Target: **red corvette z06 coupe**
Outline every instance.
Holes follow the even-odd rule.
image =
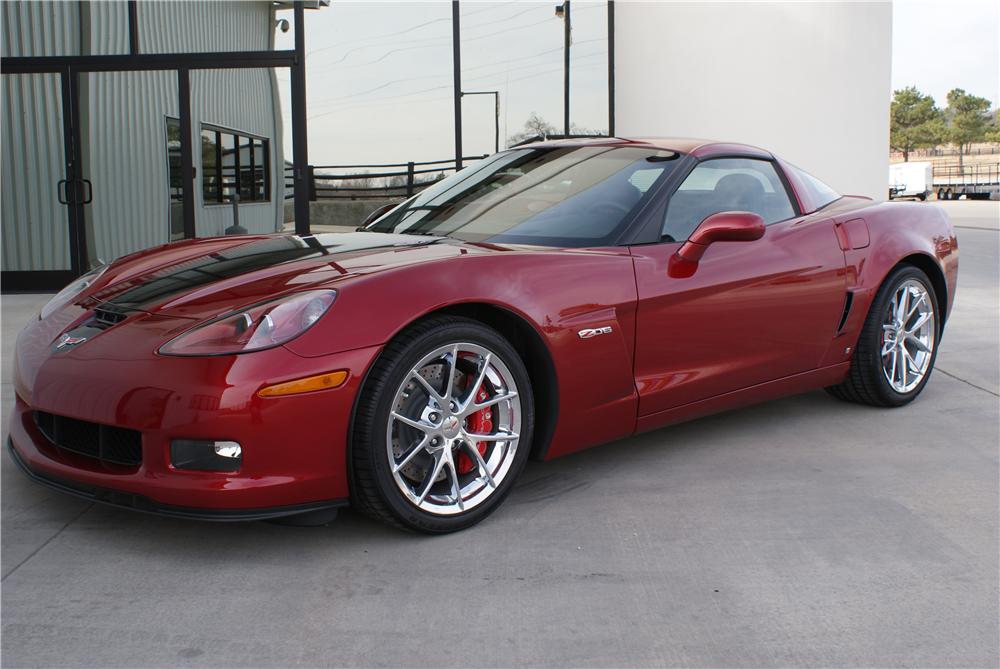
[[[937,207],[914,203],[881,203],[840,193],[759,147],[690,140],[608,139],[541,142],[504,151],[448,177],[387,211],[378,210],[357,232],[303,236],[276,234],[188,240],[129,255],[82,277],[54,297],[18,337],[9,451],[25,473],[38,482],[98,501],[180,517],[251,520],[308,514],[314,518],[347,503],[397,527],[437,534],[467,528],[498,508],[530,457],[546,459],[695,417],[818,387],[838,398],[887,408],[912,402],[928,381],[955,293],[958,257],[953,227]]]

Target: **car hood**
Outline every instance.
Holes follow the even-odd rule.
[[[123,259],[111,267],[106,280],[79,303],[86,308],[100,308],[125,315],[138,312],[194,319],[208,318],[294,291],[336,285],[361,276],[409,264],[431,262],[473,253],[493,253],[511,249],[491,244],[473,244],[440,237],[355,232],[309,235],[279,235],[209,239],[184,244],[170,245]]]

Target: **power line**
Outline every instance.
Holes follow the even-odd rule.
[[[379,41],[408,33],[433,24],[446,21],[450,21],[450,17],[442,17],[412,26],[400,31],[375,36],[368,38],[360,38],[338,42],[337,44],[313,50],[307,52],[307,56],[317,53],[349,44],[366,41],[366,40]],[[469,12],[464,14],[469,16],[519,3],[515,2],[505,2],[499,4],[493,5]]]
[[[538,11],[542,7],[535,5],[523,11],[516,13],[505,18],[493,21],[466,26],[464,30],[493,25],[511,20],[528,13]],[[381,38],[373,38],[369,44],[365,44],[348,50],[337,60],[331,62],[326,65],[336,65],[343,62],[353,53],[378,46],[385,40]],[[434,36],[401,41],[389,40],[394,44],[412,44],[426,42],[434,43],[443,42],[450,39],[450,36]],[[450,22],[450,17],[434,19],[401,32],[407,32],[436,23],[446,21]],[[309,55],[336,48],[345,43],[339,43],[313,51]],[[360,40],[351,40],[355,42]]]
[[[371,93],[397,84],[432,79],[443,79],[451,76],[449,73],[439,75],[428,75],[420,77],[408,77],[387,82],[366,90],[333,98],[321,99],[312,101],[310,106],[321,106],[331,103],[337,103],[357,97],[362,97]],[[467,80],[474,81],[504,74],[508,72],[517,71],[545,66],[545,62],[511,68],[507,67],[472,77]],[[606,55],[606,50],[597,53],[580,55],[574,55],[573,61]],[[536,57],[557,51],[562,51],[562,47],[542,52],[533,56],[516,59],[510,62]],[[485,67],[496,67],[495,62],[469,68],[465,68],[463,74],[472,70],[481,69]],[[599,38],[584,40],[577,44],[581,44],[605,41]]]
[[[432,47],[438,44],[442,44],[451,39],[450,36],[438,36],[404,41],[398,44],[406,44],[417,45],[390,50],[375,60],[351,65],[351,67],[361,67],[376,64],[383,61],[388,56],[396,53]],[[544,19],[533,23],[506,29],[492,33],[462,38],[463,43],[473,41],[528,28],[544,23]],[[503,23],[517,17],[544,8],[536,5],[526,10],[496,21],[471,25],[462,30],[470,29]],[[374,43],[353,48],[344,53],[339,59],[325,64],[325,66],[337,65],[343,62],[352,54],[379,45]],[[341,46],[341,43],[313,51],[310,55]],[[433,23],[451,19],[436,19],[419,26],[414,26],[413,29]],[[594,6],[580,8],[577,13],[599,8]]]
[[[309,116],[310,120],[327,116],[354,109],[375,106],[383,106],[387,104],[414,104],[431,101],[450,99],[452,97],[406,100],[411,96],[439,90],[450,89],[452,86],[438,86],[397,96],[378,98],[369,102],[358,103],[332,109]],[[562,72],[562,68],[560,67],[512,79],[507,83],[513,83],[557,72]],[[588,70],[601,66],[601,64],[579,66],[575,71]],[[605,55],[603,54],[592,54],[592,56]]]

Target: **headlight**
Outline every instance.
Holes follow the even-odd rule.
[[[160,354],[179,356],[201,356],[238,354],[274,347],[285,343],[300,335],[312,326],[325,314],[336,298],[336,290],[316,290],[293,294],[221,316],[180,335],[168,342],[159,349]]]
[[[108,266],[106,265],[91,271],[75,280],[64,288],[51,299],[42,309],[40,313],[40,318],[44,319],[68,304],[77,296],[89,287],[107,270]]]

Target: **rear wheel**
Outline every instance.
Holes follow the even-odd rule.
[[[853,356],[848,377],[842,384],[826,389],[839,399],[877,406],[899,406],[909,403],[920,393],[930,377],[936,357],[936,346],[940,329],[938,305],[935,293],[927,276],[918,268],[904,264],[892,272],[882,285],[871,307]]]
[[[533,399],[526,369],[516,351],[499,333],[478,322],[462,318],[444,317],[426,320],[399,336],[388,346],[371,371],[359,400],[352,441],[353,495],[355,503],[368,514],[399,527],[433,534],[461,530],[482,520],[502,502],[527,460],[533,424]]]

